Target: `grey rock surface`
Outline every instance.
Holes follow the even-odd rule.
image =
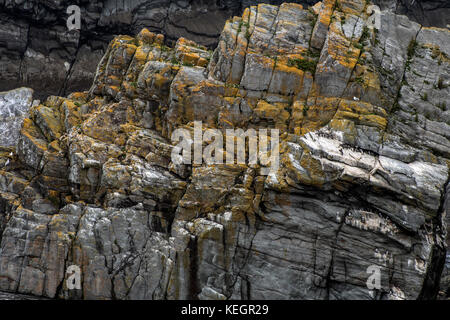
[[[23,86],[34,88],[38,98],[43,99],[50,95],[67,95],[69,92],[87,90],[95,74],[95,68],[103,55],[109,41],[117,34],[136,35],[144,26],[152,31],[166,35],[167,44],[172,44],[181,36],[210,47],[215,47],[226,20],[242,13],[243,8],[260,3],[282,4],[282,0],[259,1],[255,0],[185,1],[172,1],[164,0],[152,1],[144,0],[122,1],[72,1],[44,2],[36,0],[24,1],[0,0],[0,92]],[[418,0],[411,6],[407,0],[389,1],[378,0],[374,2],[387,10],[406,15],[425,26],[434,26],[445,27],[449,22],[449,1],[436,1]],[[67,31],[66,21],[69,16],[66,12],[67,7],[74,4],[80,6],[82,22],[80,31]],[[289,2],[302,3],[305,7],[315,4],[318,0],[293,0]]]
[[[30,108],[33,102],[33,90],[29,88],[21,88],[5,92],[0,92],[0,146],[15,146],[17,142],[24,118],[27,117]]]
[[[48,298],[87,299],[425,299],[448,298],[446,259],[447,224],[449,215],[450,176],[449,59],[450,30],[424,27],[404,16],[387,11],[381,13],[382,27],[378,30],[368,26],[364,0],[342,1],[328,0],[309,11],[296,4],[252,6],[225,24],[215,52],[181,37],[172,48],[163,44],[163,37],[142,29],[137,37],[117,36],[110,44],[100,62],[90,90],[63,97],[52,96],[32,108],[22,127],[14,155],[10,150],[0,152],[0,290]],[[280,161],[278,169],[264,175],[265,164],[179,164],[173,160],[171,137],[176,128],[194,131],[194,122],[201,120],[205,126],[223,131],[231,128],[280,129]],[[69,267],[78,266],[82,274],[81,289],[73,290],[67,286]],[[367,287],[370,266],[380,268],[380,288]]]

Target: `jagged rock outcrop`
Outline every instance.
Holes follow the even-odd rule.
[[[71,92],[87,90],[95,74],[96,66],[104,54],[108,43],[117,34],[135,35],[143,28],[148,28],[153,32],[165,34],[168,44],[173,44],[178,38],[183,37],[193,40],[200,44],[215,47],[226,20],[231,16],[241,14],[244,8],[262,2],[281,5],[281,0],[262,1],[258,0],[237,0],[170,1],[166,0],[106,1],[59,1],[55,2],[31,0],[24,1],[0,0],[0,92],[23,86],[34,88],[38,98],[43,99],[50,95],[65,95]],[[388,10],[407,15],[412,19],[426,26],[444,27],[450,23],[449,4],[446,0],[416,0],[412,5],[406,0],[391,1],[377,0],[375,3]],[[66,24],[68,16],[65,9],[74,4],[80,7],[82,20],[81,31],[68,31]],[[318,0],[290,0],[305,5],[314,5]]]
[[[23,86],[34,88],[37,97],[43,99],[50,95],[63,95],[75,91],[88,89],[94,77],[96,67],[113,37],[118,34],[136,35],[142,28],[148,28],[153,32],[165,34],[168,44],[173,43],[180,37],[185,37],[196,41],[201,44],[215,47],[226,20],[230,17],[241,13],[243,8],[262,2],[258,0],[235,0],[173,1],[167,0],[107,1],[48,1],[30,0],[24,1],[0,0],[0,91],[8,90]],[[66,11],[70,5],[78,5],[81,10],[81,31],[68,31],[66,24],[69,16]],[[305,4],[314,4],[315,0],[291,0]],[[281,0],[271,0],[265,2],[280,4]]]
[[[113,39],[101,61],[90,91],[73,93],[66,98],[51,96],[42,104],[32,107],[21,131],[15,154],[0,172],[0,290],[53,298],[114,299],[429,299],[436,298],[446,253],[446,218],[448,211],[450,152],[450,110],[447,103],[450,92],[450,33],[448,29],[427,28],[391,12],[381,12],[381,30],[367,25],[366,0],[326,0],[308,10],[297,4],[251,6],[240,16],[227,21],[215,52],[182,37],[173,48],[164,45],[164,37],[143,29],[136,38],[122,35]],[[206,128],[280,129],[280,168],[267,176],[262,173],[265,165],[187,165],[172,162],[171,134],[178,128],[193,130],[195,121],[202,121]],[[68,290],[66,270],[74,264],[82,270],[82,290]],[[381,267],[381,288],[372,291],[367,288],[368,267],[374,265]]]

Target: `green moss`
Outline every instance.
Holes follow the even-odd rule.
[[[240,34],[242,30],[243,23],[242,20],[239,24],[238,30],[237,33]]]
[[[446,109],[446,103],[444,102],[440,103],[436,106],[439,108],[443,111],[446,111],[447,107]]]
[[[397,112],[400,108],[398,101],[395,101],[392,107],[391,112],[392,113],[393,113]]]
[[[316,60],[300,59],[289,59],[288,62],[288,66],[292,67],[296,67],[301,70],[310,72],[313,74],[315,73],[317,62]]]
[[[318,15],[313,11],[311,7],[308,10],[310,14],[311,14],[309,18],[310,18],[310,25],[313,29],[314,28],[316,24],[318,19]]]
[[[341,12],[343,11],[342,9],[342,5],[341,7],[340,1],[336,0],[333,11],[337,11]]]
[[[132,42],[132,44],[133,44],[138,47],[140,46],[139,40],[135,38],[134,38]]]
[[[239,89],[240,87],[240,85],[239,84],[229,83],[225,83],[225,87],[228,88],[234,88]]]
[[[370,36],[370,29],[366,26],[364,26],[363,29],[359,42],[360,44],[364,45],[364,43]]]
[[[362,45],[364,44],[359,43],[355,43],[352,45],[358,49],[362,50],[364,46]]]
[[[309,110],[309,106],[307,105],[306,104],[303,108],[302,112],[304,117],[306,117]]]
[[[411,60],[415,53],[417,48],[418,43],[417,42],[415,39],[412,39],[409,44],[408,46],[407,53],[408,60]]]
[[[355,78],[355,82],[360,84],[364,84],[364,80],[362,76],[359,76]]]
[[[308,48],[307,55],[310,57],[318,59],[320,56],[320,51],[316,50],[312,50],[311,47],[309,50]]]
[[[165,45],[161,45],[161,51],[163,52],[167,52],[171,50],[171,48]]]
[[[250,41],[251,34],[249,30],[247,28],[246,33],[246,35],[245,36],[248,42],[249,41]]]

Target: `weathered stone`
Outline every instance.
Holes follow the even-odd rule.
[[[164,37],[143,29],[136,38],[116,36],[99,65],[91,91],[71,94],[68,98],[52,97],[33,107],[20,132],[16,154],[9,149],[0,149],[0,289],[51,298],[88,299],[433,299],[440,289],[443,298],[448,292],[446,277],[439,279],[445,261],[446,223],[448,216],[450,148],[448,99],[449,93],[448,30],[424,27],[392,12],[381,12],[381,30],[369,27],[365,1],[326,1],[309,10],[297,4],[253,6],[227,22],[214,54],[191,40],[179,39],[174,48],[164,45]],[[177,128],[193,132],[196,121],[203,121],[203,129],[280,129],[280,167],[263,176],[263,164],[179,164],[173,162],[171,135]],[[81,290],[71,290],[67,285],[69,266],[78,266],[82,273]],[[381,287],[377,290],[367,289],[368,267],[381,267]]]
[[[22,123],[27,114],[29,109],[32,105],[33,90],[28,88],[22,88],[14,90],[0,93],[0,130],[3,134],[0,137],[0,146],[14,146],[18,138]]]

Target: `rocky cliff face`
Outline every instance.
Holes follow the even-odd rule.
[[[147,27],[153,32],[165,34],[167,42],[173,44],[180,37],[186,37],[205,45],[215,47],[226,20],[230,17],[241,13],[243,8],[263,1],[246,0],[238,1],[233,0],[173,1],[166,0],[100,1],[47,1],[29,0],[25,1],[7,0],[0,0],[0,90],[7,90],[22,86],[32,87],[41,98],[57,94],[62,95],[78,90],[87,90],[94,77],[96,67],[113,37],[118,34],[136,35],[142,28]],[[66,25],[69,15],[66,11],[69,5],[78,5],[81,10],[81,31],[69,31]],[[317,2],[308,0],[292,0],[306,4]],[[281,0],[271,0],[265,2],[280,4]]]
[[[425,26],[448,27],[450,23],[449,14],[450,16],[450,3],[446,0],[378,0],[373,2],[379,5],[382,10],[389,10],[398,14],[406,15],[411,19]]]
[[[87,90],[94,77],[96,67],[104,53],[108,43],[117,34],[135,35],[145,27],[156,33],[165,33],[168,44],[174,44],[179,37],[184,37],[211,48],[215,47],[226,20],[231,16],[241,14],[244,8],[262,2],[281,5],[282,0],[261,1],[257,0],[183,1],[154,0],[112,1],[88,1],[82,0],[74,1],[0,0],[0,91],[26,86],[35,89],[37,96],[43,99],[49,95],[65,95],[73,91]],[[387,10],[407,15],[412,19],[426,26],[435,26],[444,27],[450,23],[450,6],[446,0],[417,0],[412,4],[405,0],[391,1],[378,0],[374,2]],[[82,21],[81,31],[67,31],[66,21],[69,16],[66,12],[67,7],[74,4],[80,5]],[[318,0],[291,0],[306,6],[315,4]]]
[[[33,107],[23,125],[14,155],[8,150],[0,154],[9,163],[0,170],[0,290],[51,298],[114,299],[430,299],[436,297],[445,259],[446,215],[449,209],[450,110],[447,104],[450,92],[450,33],[448,29],[428,28],[388,11],[381,13],[381,30],[367,26],[366,0],[326,0],[308,11],[298,4],[251,6],[240,16],[227,21],[215,52],[182,37],[173,48],[164,45],[164,37],[143,29],[136,38],[122,35],[113,39],[100,63],[90,92],[73,93],[66,98],[51,96],[42,104]],[[267,176],[262,174],[263,165],[188,165],[173,163],[171,135],[177,127],[193,131],[194,121],[202,121],[205,128],[280,129],[280,169]],[[68,268],[75,265],[81,268],[81,290],[67,288]],[[381,285],[376,291],[367,289],[368,267],[380,267]]]

